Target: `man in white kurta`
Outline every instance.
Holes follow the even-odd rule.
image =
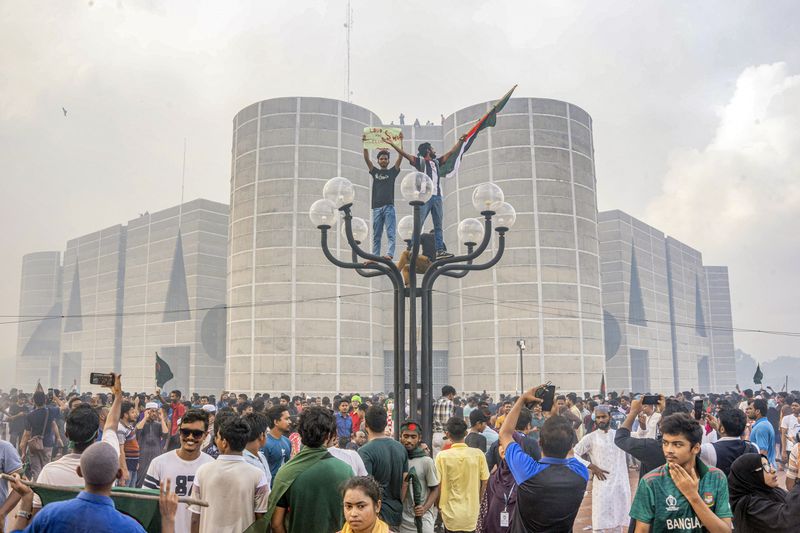
[[[600,405],[595,410],[595,422],[598,429],[583,437],[574,448],[574,456],[578,458],[586,456],[590,462],[587,466],[593,474],[592,489],[592,530],[597,533],[624,532],[630,523],[628,513],[631,502],[631,494],[625,452],[614,444],[615,430],[609,428],[611,420],[608,406]]]

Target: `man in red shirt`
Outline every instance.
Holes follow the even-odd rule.
[[[170,394],[171,419],[170,436],[173,436],[177,434],[179,428],[180,422],[186,411],[185,406],[181,403],[182,393],[178,390],[172,390]]]
[[[359,413],[359,406],[361,403],[361,397],[356,394],[351,397],[351,412],[350,416],[352,421],[352,429],[353,433],[357,432],[360,428],[361,422],[361,417]]]

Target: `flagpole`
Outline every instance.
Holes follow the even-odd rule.
[[[58,491],[71,492],[78,493],[82,492],[85,488],[79,487],[58,486],[33,482],[23,479],[18,479],[21,483],[33,489],[44,489]],[[119,497],[143,500],[160,501],[159,495],[153,495],[144,493],[116,492],[111,491],[111,497]],[[208,507],[209,505],[206,501],[184,496],[178,496],[178,503],[185,503],[189,505],[195,505],[203,507]],[[4,473],[0,473],[0,478],[9,482],[14,480],[13,476]]]

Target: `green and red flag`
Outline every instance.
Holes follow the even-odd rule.
[[[757,366],[756,372],[754,373],[753,380],[754,384],[762,384],[763,377],[763,373],[760,368],[760,362]]]
[[[168,363],[161,358],[156,351],[155,373],[156,377],[156,383],[158,388],[162,388],[166,382],[170,381],[174,376]]]
[[[117,510],[135,519],[149,533],[161,533],[161,517],[159,509],[159,490],[129,488],[125,487],[114,487],[111,493],[111,497]],[[79,488],[49,486],[42,484],[35,484],[33,490],[41,498],[43,506],[56,502],[72,499],[78,495]],[[152,499],[138,499],[135,495],[147,495]]]
[[[515,85],[499,100],[493,106],[482,118],[478,120],[470,130],[466,134],[464,143],[462,144],[458,154],[454,157],[449,158],[440,168],[440,175],[443,176],[457,171],[463,156],[470,147],[480,131],[488,127],[492,127],[496,125],[497,114],[502,110],[510,98],[517,85]]]

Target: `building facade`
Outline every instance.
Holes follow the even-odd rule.
[[[369,278],[333,266],[322,253],[319,233],[306,214],[330,177],[345,176],[355,185],[354,215],[365,219],[371,228],[371,180],[363,159],[362,129],[384,124],[372,111],[340,100],[293,97],[265,100],[246,107],[234,117],[230,206],[204,200],[195,200],[69,241],[62,261],[58,251],[25,256],[19,314],[44,318],[20,323],[17,382],[30,389],[39,379],[66,388],[74,383],[87,391],[90,371],[122,371],[130,391],[155,388],[155,353],[168,363],[174,375],[164,389],[205,393],[229,391],[327,394],[392,390],[393,288],[385,277]],[[597,392],[604,374],[610,391],[724,390],[735,381],[730,293],[726,267],[704,267],[700,252],[620,211],[597,212],[592,118],[576,105],[552,99],[510,98],[494,127],[483,130],[466,154],[457,173],[443,178],[444,236],[449,251],[465,252],[456,235],[460,220],[479,216],[470,200],[476,185],[489,181],[500,186],[517,213],[516,224],[507,235],[505,255],[497,266],[459,279],[439,278],[433,300],[434,389],[446,383],[462,391],[508,392],[547,380],[566,390]],[[406,152],[415,153],[420,142],[430,142],[439,155],[447,151],[492,104],[488,101],[453,112],[439,125],[402,125]],[[332,254],[349,261],[351,253],[338,225],[329,231]],[[395,187],[397,220],[412,212]],[[494,254],[497,240],[494,236],[480,263]],[[527,341],[521,369],[517,340]],[[399,180],[412,168],[404,162]],[[405,245],[398,239],[395,258]]]
[[[732,309],[728,267],[724,266],[704,266],[710,314],[710,320],[712,327],[709,332],[711,348],[711,388],[716,391],[723,390],[734,390],[736,383],[735,350],[733,334]]]
[[[644,391],[672,391],[674,387],[674,375],[669,295],[666,255],[666,237],[662,232],[618,210],[599,213],[599,225],[607,382],[609,390]]]
[[[701,252],[618,210],[599,213],[603,293],[605,345],[609,389],[615,390],[663,392],[693,390],[701,392],[731,390],[735,384],[735,370],[730,293],[726,267],[704,267]]]
[[[370,179],[363,160],[362,137],[364,127],[382,124],[375,114],[359,106],[336,100],[294,97],[260,101],[242,110],[234,117],[228,291],[228,336],[226,388],[254,392],[297,391],[378,390],[383,388],[384,313],[392,311],[381,303],[379,295],[389,290],[388,283],[365,278],[332,266],[321,252],[319,230],[312,226],[306,214],[311,204],[320,198],[325,181],[337,175],[352,180],[356,189],[355,215],[370,221]],[[338,226],[331,230],[330,241],[333,253],[349,261],[349,253]]]
[[[331,265],[320,251],[319,232],[305,216],[312,202],[320,198],[324,183],[333,176],[346,176],[356,187],[355,215],[370,220],[370,179],[362,158],[362,128],[382,124],[375,114],[346,102],[316,98],[280,98],[256,103],[239,112],[234,119],[231,209],[227,388],[234,390],[330,393],[344,391],[389,389],[391,374],[392,319],[391,288],[387,279],[365,279]],[[500,266],[485,272],[476,272],[459,281],[442,280],[438,288],[450,294],[434,298],[434,383],[448,382],[463,390],[515,391],[519,384],[517,338],[527,338],[524,370],[526,384],[550,379],[571,390],[598,389],[604,368],[596,202],[591,117],[577,106],[553,100],[519,98],[508,101],[495,127],[482,132],[465,157],[458,175],[444,179],[445,235],[450,250],[458,250],[456,227],[462,218],[479,216],[471,206],[472,189],[481,182],[495,181],[519,213]],[[404,126],[405,150],[414,153],[419,142],[430,141],[440,155],[450,147],[491,104],[487,102],[454,113],[440,126]],[[336,253],[347,254],[337,227],[331,243]],[[398,194],[395,202],[398,219],[412,212]]]
[[[182,392],[217,393],[224,387],[225,343],[225,305],[228,219],[228,206],[207,200],[200,199],[128,221],[128,235],[125,253],[125,296],[123,309],[122,368],[127,387],[137,390],[152,390],[155,386],[155,353],[168,364],[174,376],[164,387]]]
[[[116,225],[69,241],[64,256],[63,292],[65,313],[61,338],[62,359],[58,384],[68,388],[74,384],[84,390],[90,388],[89,379],[90,372],[120,372],[122,349],[121,341],[123,286],[125,262],[126,226]]]
[[[596,195],[591,117],[581,108],[563,101],[534,98],[511,98],[498,116],[496,127],[483,130],[464,157],[458,174],[445,180],[446,242],[456,245],[458,221],[479,215],[470,202],[475,185],[488,181],[498,184],[517,213],[516,223],[507,236],[505,254],[497,266],[450,282],[448,301],[437,304],[449,308],[448,333],[434,337],[448,340],[450,381],[464,391],[513,391],[519,389],[519,355],[516,340],[527,339],[523,362],[523,383],[530,386],[550,380],[566,390],[598,390],[604,369]],[[491,107],[490,101],[457,111],[444,120],[444,147],[448,147]]]
[[[55,383],[58,378],[58,370],[61,347],[60,339],[62,319],[62,272],[60,251],[29,253],[22,258],[22,264],[19,313],[21,317],[18,329],[15,387],[30,392],[40,380],[45,383]]]
[[[164,387],[185,392],[218,393],[224,386],[226,317],[226,276],[228,229],[228,205],[199,199],[152,214],[147,213],[125,225],[117,225],[68,241],[62,265],[58,251],[25,255],[23,262],[20,314],[45,319],[21,322],[18,341],[17,381],[28,390],[39,381],[48,387],[85,390],[99,390],[89,383],[90,372],[121,372],[125,377],[126,390],[149,391],[155,389],[155,352],[159,353],[171,368],[174,377]]]

